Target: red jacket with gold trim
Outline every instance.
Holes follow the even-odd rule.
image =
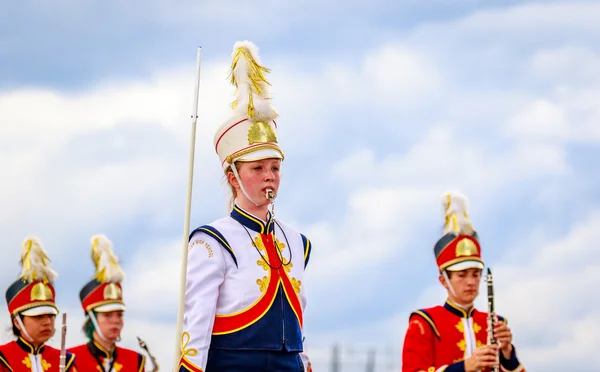
[[[43,345],[36,348],[21,337],[16,340],[0,346],[0,372],[4,366],[4,369],[13,372],[59,372],[60,368],[60,350],[47,345]],[[71,372],[78,372],[74,365],[75,355],[67,351],[66,358],[66,371]]]
[[[303,314],[306,302],[304,279],[304,271],[310,257],[311,243],[306,237],[280,222],[270,219],[266,223],[235,205],[231,215],[196,229],[190,234],[182,341],[182,351],[179,371],[203,371],[206,367],[209,349],[246,350],[281,350],[291,352],[303,352]],[[308,360],[304,354],[302,360],[308,370]]]
[[[116,346],[111,352],[107,350],[93,340],[87,343],[67,349],[78,357],[75,364],[79,372],[102,372],[108,370],[118,372],[145,372],[145,355],[132,350]],[[112,369],[108,368],[112,365]]]
[[[472,308],[468,313],[452,302],[446,301],[445,305],[414,311],[410,316],[402,353],[402,372],[464,372],[464,362],[473,352],[478,347],[487,343],[487,314]],[[511,359],[505,359],[500,352],[501,371],[527,372],[518,360],[514,346]],[[503,317],[499,317],[500,321],[505,321]]]

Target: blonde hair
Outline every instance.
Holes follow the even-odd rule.
[[[225,181],[229,187],[231,195],[228,204],[229,210],[232,210],[235,203],[235,201],[237,197],[237,191],[233,185],[229,182],[228,173],[232,172],[233,173],[231,166],[229,166],[224,170],[225,180]],[[237,163],[236,166],[237,168]]]

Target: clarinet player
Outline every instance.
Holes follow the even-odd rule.
[[[447,301],[442,305],[413,311],[410,315],[402,352],[402,372],[474,372],[503,371],[526,372],[518,358],[512,340],[512,334],[504,318],[494,315],[488,319],[488,313],[481,312],[474,308],[474,302],[478,295],[484,267],[478,237],[467,213],[467,198],[459,193],[447,193],[442,196],[445,220],[443,235],[435,244],[434,251],[439,272],[439,281],[447,292]],[[493,324],[493,342],[489,342],[488,323]]]

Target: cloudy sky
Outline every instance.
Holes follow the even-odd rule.
[[[278,136],[286,154],[281,192],[277,206],[278,217],[307,235],[314,244],[306,282],[309,295],[306,322],[307,350],[319,372],[328,370],[331,345],[340,343],[344,372],[363,371],[367,350],[377,349],[377,371],[399,371],[401,346],[410,311],[444,302],[432,250],[443,225],[439,195],[452,188],[470,197],[470,215],[481,237],[486,262],[494,269],[498,311],[510,320],[521,361],[532,371],[599,371],[599,330],[600,240],[600,61],[600,3],[596,1],[430,0],[373,1],[364,6],[336,0],[274,1],[136,1],[108,1],[98,5],[62,0],[52,2],[26,1],[5,5],[0,13],[0,227],[1,238],[0,283],[6,287],[16,278],[22,240],[32,235],[40,238],[60,275],[56,284],[61,308],[69,314],[68,344],[83,342],[78,292],[91,276],[90,237],[104,232],[113,242],[128,276],[124,284],[128,310],[122,346],[137,348],[135,335],[146,340],[165,372],[170,370],[173,358],[196,55],[197,46],[202,46],[202,66],[191,227],[211,221],[226,214],[227,193],[212,142],[215,129],[228,117],[232,91],[227,79],[231,49],[236,40],[251,40],[259,46],[264,64],[271,68],[272,95],[280,116]],[[0,313],[2,330],[10,324],[5,308]],[[5,331],[0,341],[11,339]]]

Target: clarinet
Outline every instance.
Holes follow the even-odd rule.
[[[60,359],[59,370],[60,372],[64,372],[66,367],[66,343],[67,323],[66,325],[67,314],[63,312],[62,321],[61,347]]]
[[[153,365],[153,368],[149,371],[152,372],[158,372],[159,370],[159,366],[157,362],[155,357],[150,353],[146,344],[140,337],[137,337],[140,347],[145,350],[147,354],[148,354]]]
[[[487,326],[488,330],[487,335],[487,345],[493,345],[498,343],[495,337],[494,333],[494,329],[496,322],[495,317],[494,300],[493,279],[492,274],[490,269],[488,267],[487,272],[487,278],[488,306],[488,313]],[[493,372],[499,372],[499,366],[495,365],[492,369]]]

